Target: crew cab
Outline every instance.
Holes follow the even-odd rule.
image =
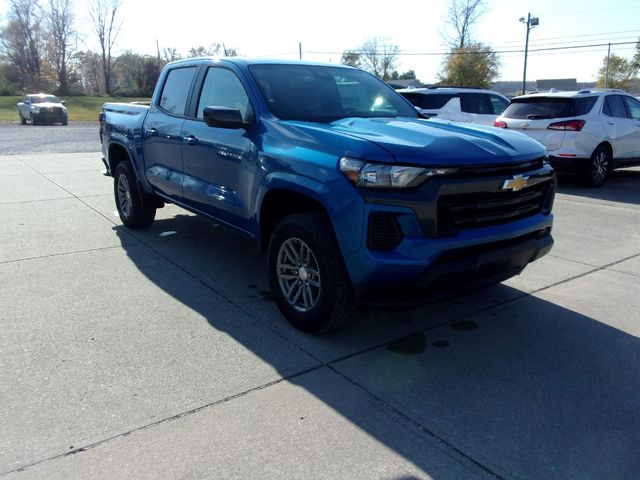
[[[162,71],[149,106],[106,103],[100,116],[103,158],[108,174],[113,175],[115,200],[122,223],[129,228],[145,228],[153,222],[156,210],[168,202],[213,219],[252,239],[267,254],[270,289],[281,312],[295,327],[311,332],[336,328],[350,319],[354,308],[363,303],[412,305],[461,285],[470,286],[499,282],[520,273],[527,265],[552,249],[552,208],[556,186],[555,174],[548,164],[544,147],[527,136],[506,130],[424,119],[408,101],[374,75],[350,67],[313,63],[262,60],[198,58],[169,63]]]

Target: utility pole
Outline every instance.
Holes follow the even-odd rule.
[[[609,73],[610,57],[611,43],[609,43],[608,46],[607,62],[606,67],[605,84],[605,88],[608,88]]]
[[[524,95],[526,92],[526,77],[527,67],[528,49],[529,37],[530,29],[534,27],[539,25],[539,17],[532,17],[530,12],[526,19],[522,16],[519,20],[521,23],[525,23],[526,27],[526,35],[525,48],[524,63],[523,80],[522,91]]]
[[[157,50],[157,63],[159,67],[161,63],[161,55],[160,53],[159,42],[157,38],[156,42]]]
[[[299,42],[299,59],[302,60],[302,44],[303,43]]]

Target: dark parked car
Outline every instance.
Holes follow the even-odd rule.
[[[45,123],[50,124],[59,123],[66,126],[68,122],[68,114],[63,102],[53,95],[41,94],[31,94],[25,96],[22,102],[17,104],[21,124],[24,125],[29,121],[33,125],[40,123]]]

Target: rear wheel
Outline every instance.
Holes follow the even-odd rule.
[[[326,331],[340,327],[351,318],[354,308],[353,293],[331,225],[322,213],[303,213],[289,216],[282,220],[275,229],[271,237],[268,254],[268,273],[271,292],[281,312],[290,323],[299,329],[308,332]]]
[[[129,161],[123,161],[115,168],[114,179],[114,193],[116,204],[120,218],[124,225],[133,229],[140,229],[148,227],[155,220],[156,208],[152,201],[142,192],[138,188],[136,184],[136,179]]]
[[[583,174],[583,180],[588,186],[597,187],[602,186],[611,170],[612,164],[611,151],[605,146],[600,144],[594,151],[590,159],[589,169]]]

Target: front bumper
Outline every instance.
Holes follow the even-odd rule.
[[[474,246],[454,249],[443,252],[418,276],[409,283],[382,287],[373,285],[357,288],[358,295],[360,302],[369,305],[385,306],[390,305],[414,306],[489,285],[496,284],[521,273],[528,264],[547,254],[554,244],[550,226],[535,232],[512,239]]]
[[[422,303],[430,299],[432,293],[470,288],[487,283],[497,283],[521,272],[526,265],[546,254],[554,244],[551,235],[553,219],[551,212],[556,188],[555,174],[548,165],[539,165],[534,169],[523,171],[475,172],[465,176],[431,179],[414,191],[398,192],[366,192],[364,207],[365,219],[360,249],[344,257],[346,266],[359,298],[365,303],[392,304]],[[522,176],[528,179],[528,186],[514,191],[504,187],[513,179]],[[394,228],[383,229],[389,218],[395,219]],[[371,237],[372,226],[376,227],[381,237]],[[418,298],[408,302],[408,296]]]

